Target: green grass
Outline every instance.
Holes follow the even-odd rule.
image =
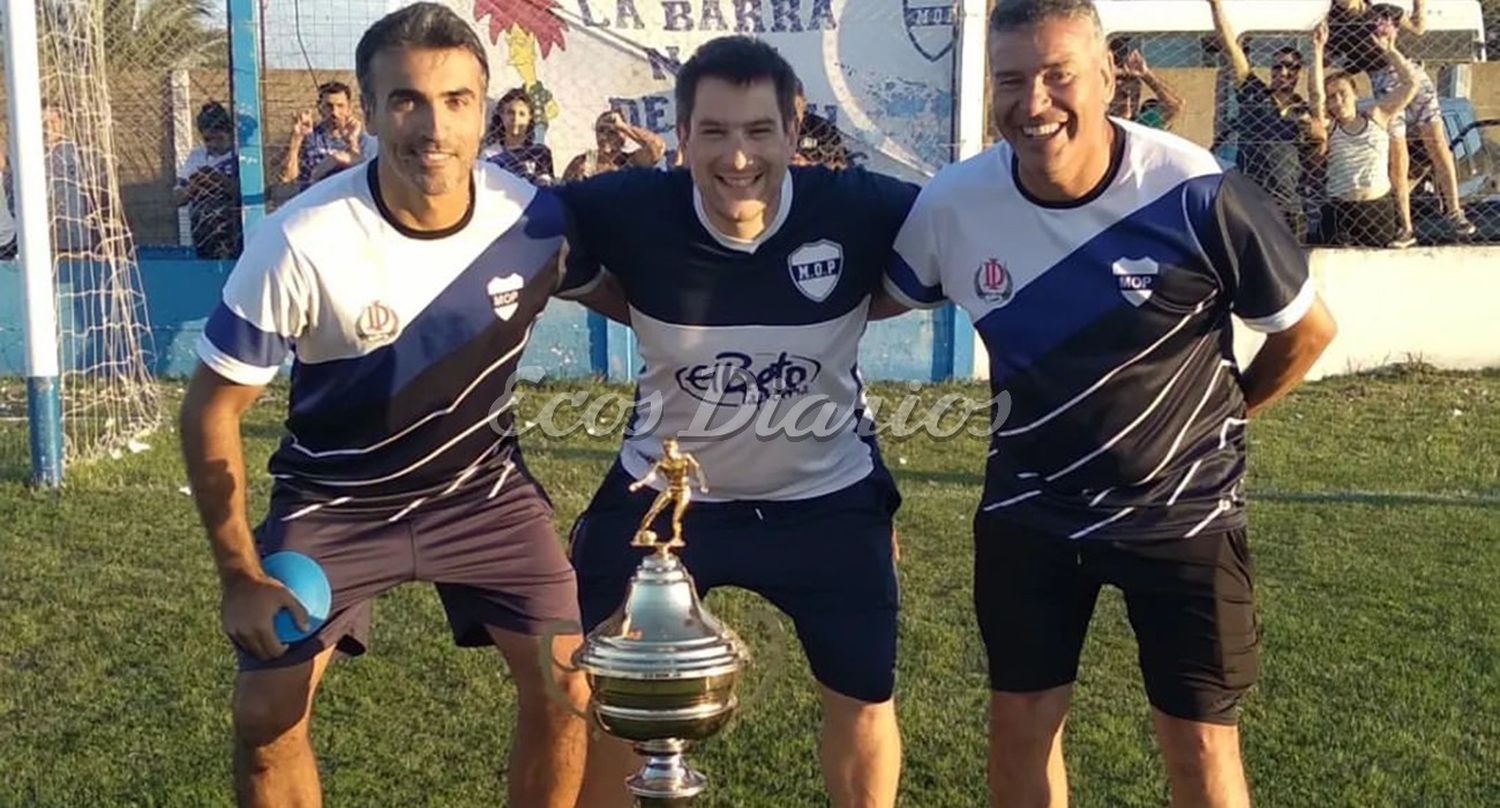
[[[1242,727],[1257,804],[1272,806],[1480,806],[1500,803],[1500,373],[1444,374],[1409,368],[1307,385],[1251,427],[1252,532],[1264,642],[1262,682],[1246,702]],[[231,652],[217,630],[217,589],[169,428],[154,435],[149,452],[73,471],[61,496],[25,489],[25,437],[14,421],[0,423],[0,806],[227,806]],[[512,695],[497,655],[452,648],[432,590],[416,586],[399,589],[377,603],[374,653],[332,668],[318,704],[315,735],[330,806],[491,806],[503,802],[498,766],[508,742]],[[902,805],[923,808],[983,805],[985,676],[970,604],[970,521],[984,448],[977,438],[888,440],[884,449],[906,496],[901,514],[903,610],[898,700],[906,747]],[[823,806],[815,755],[816,696],[788,627],[758,628],[765,607],[754,597],[730,591],[711,600],[714,611],[744,631],[762,661],[784,652],[787,664],[751,668],[743,688],[753,701],[724,735],[708,743],[695,758],[714,781],[704,806]],[[1075,805],[1162,806],[1167,789],[1154,751],[1131,638],[1119,597],[1109,593],[1096,613],[1070,723],[1068,750]],[[617,438],[580,434],[562,442],[527,436],[528,459],[557,501],[560,532],[585,504],[612,457]],[[247,424],[249,466],[260,470],[278,435],[283,396],[273,393]],[[983,395],[977,387],[942,386],[923,392]],[[252,511],[264,508],[264,480],[253,490]]]

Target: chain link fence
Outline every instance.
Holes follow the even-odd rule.
[[[1292,230],[1305,244],[1371,248],[1500,241],[1500,124],[1489,84],[1500,77],[1484,62],[1483,32],[1473,27],[1413,32],[1406,7],[1378,4],[1357,12],[1331,8],[1323,33],[1315,38],[1312,17],[1306,27],[1271,30],[1242,31],[1237,25],[1257,10],[1242,2],[1202,3],[1216,22],[1200,31],[1110,30],[1109,41],[1118,83],[1112,113],[1145,125],[1170,130],[1210,149],[1224,165],[1238,167],[1272,196]]]
[[[449,0],[455,11],[472,22],[490,51],[492,116],[484,156],[544,184],[632,162],[671,165],[675,160],[673,74],[696,45],[720,34],[742,32],[764,37],[788,55],[806,85],[807,114],[799,148],[801,161],[873,167],[920,181],[952,157],[952,69],[956,3],[927,0],[881,3],[828,0]],[[1225,0],[1233,50],[1222,31],[1155,31],[1151,14],[1139,13],[1140,31],[1110,25],[1111,48],[1120,80],[1115,112],[1194,140],[1263,184],[1305,243],[1368,246],[1500,241],[1500,125],[1500,73],[1480,62],[1485,35],[1459,29],[1398,34],[1397,49],[1420,64],[1417,93],[1398,115],[1380,113],[1379,98],[1401,90],[1375,57],[1360,54],[1379,15],[1348,21],[1331,33],[1324,72],[1338,89],[1324,97],[1355,96],[1354,116],[1339,123],[1313,93],[1311,30],[1239,30],[1243,0]],[[101,14],[121,205],[135,245],[205,258],[234,258],[242,243],[230,88],[225,4],[208,0],[87,0]],[[378,142],[364,130],[353,66],[354,46],[367,26],[395,6],[386,0],[263,0],[261,7],[261,132],[268,197],[273,209],[319,178],[378,153]],[[1373,115],[1386,121],[1386,138],[1366,131],[1360,121]],[[1492,19],[1500,3],[1484,0]],[[1245,71],[1230,56],[1243,52]]]

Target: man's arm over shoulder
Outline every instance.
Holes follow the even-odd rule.
[[[585,180],[561,184],[552,189],[563,203],[565,214],[566,255],[562,267],[562,277],[556,295],[566,299],[580,299],[592,292],[603,282],[608,271],[620,272],[627,264],[621,261],[621,252],[630,248],[627,237],[637,232],[640,219],[634,214],[656,194],[666,193],[666,173],[654,170],[640,169],[609,172]]]
[[[938,308],[946,302],[941,271],[945,258],[943,253],[942,224],[952,213],[945,211],[944,193],[940,184],[931,181],[916,197],[897,232],[883,281],[883,289],[891,304],[922,309]]]
[[[1336,323],[1316,292],[1315,282],[1310,275],[1305,252],[1292,234],[1269,195],[1236,171],[1227,172],[1214,195],[1206,225],[1198,235],[1235,313],[1249,328],[1267,334],[1266,342],[1243,374],[1242,387],[1250,414],[1254,415],[1295,387],[1337,333]]]

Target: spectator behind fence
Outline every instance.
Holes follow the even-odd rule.
[[[795,84],[794,106],[799,128],[797,147],[792,159],[792,165],[822,165],[834,169],[843,169],[849,166],[849,154],[841,133],[830,119],[808,110],[804,87],[799,78]]]
[[[1410,155],[1407,145],[1410,131],[1420,139],[1449,223],[1455,234],[1461,237],[1472,236],[1477,230],[1464,214],[1458,195],[1456,172],[1443,121],[1435,87],[1430,77],[1417,64],[1415,96],[1405,105],[1403,114],[1392,116],[1389,126],[1394,156],[1392,163],[1393,180],[1403,225],[1403,241],[1413,243],[1410,203]],[[1420,33],[1426,28],[1420,17],[1423,1],[1417,0],[1414,7],[1414,25],[1404,25],[1406,17],[1404,10],[1394,5],[1382,3],[1370,8],[1367,37],[1375,53],[1374,66],[1368,74],[1377,104],[1398,91],[1401,78],[1389,54],[1394,52],[1397,35],[1404,29]]]
[[[532,99],[523,88],[515,88],[506,92],[498,101],[491,115],[483,143],[484,159],[539,186],[552,185],[555,181],[552,153],[548,147],[535,142],[536,117]]]
[[[647,129],[630,124],[614,109],[600,115],[595,121],[596,148],[577,155],[569,164],[564,174],[564,181],[575,181],[629,166],[652,167],[662,164],[666,146],[659,136]],[[638,146],[634,151],[625,152],[627,138]]]
[[[1301,53],[1293,47],[1283,47],[1275,53],[1268,83],[1255,75],[1222,6],[1222,0],[1209,0],[1215,29],[1234,76],[1238,109],[1236,128],[1239,140],[1237,166],[1276,200],[1294,234],[1302,241],[1307,237],[1307,226],[1299,187],[1323,148],[1327,135],[1322,116],[1313,114],[1312,108],[1295,89],[1303,67]]]
[[[1416,68],[1394,48],[1394,39],[1388,41],[1391,46],[1386,58],[1400,76],[1393,90],[1376,103],[1362,110],[1357,103],[1358,95],[1353,75],[1343,70],[1324,76],[1329,29],[1325,22],[1313,34],[1313,60],[1310,93],[1316,114],[1330,117],[1333,125],[1328,129],[1326,169],[1326,199],[1320,219],[1320,242],[1328,245],[1372,247],[1410,246],[1398,237],[1401,227],[1389,172],[1391,139],[1388,129],[1391,119],[1399,115],[1417,92]]]
[[[102,177],[89,178],[90,168],[97,174],[103,167],[86,165],[78,146],[68,135],[63,110],[55,100],[43,99],[42,118],[51,214],[50,226],[53,250],[58,257],[80,257],[93,251],[101,241],[100,228],[103,210],[92,188],[103,188]]]
[[[1110,104],[1111,115],[1158,129],[1169,130],[1185,106],[1183,99],[1171,86],[1153,73],[1141,52],[1123,38],[1110,41],[1111,57],[1116,79],[1115,91]],[[1142,84],[1151,89],[1156,97],[1142,101]]]
[[[233,121],[227,109],[216,100],[201,106],[195,121],[201,144],[191,151],[178,171],[173,200],[178,206],[187,205],[193,244],[198,257],[208,259],[234,258],[241,252],[242,236],[237,158],[234,150]]]
[[[10,204],[8,189],[10,183],[8,173],[7,156],[8,152],[4,144],[0,142],[0,260],[13,260],[17,254],[17,230]]]
[[[280,177],[282,183],[296,183],[299,191],[316,181],[374,156],[376,140],[365,132],[363,123],[354,111],[351,88],[341,81],[329,81],[318,87],[318,111],[322,119],[315,123],[311,111],[300,112],[294,120],[286,158]]]

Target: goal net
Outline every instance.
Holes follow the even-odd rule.
[[[103,19],[121,0],[40,0],[37,7],[52,256],[57,294],[64,456],[67,463],[120,454],[157,426],[160,418],[159,392],[149,372],[152,343],[133,241],[123,213],[115,146]]]

